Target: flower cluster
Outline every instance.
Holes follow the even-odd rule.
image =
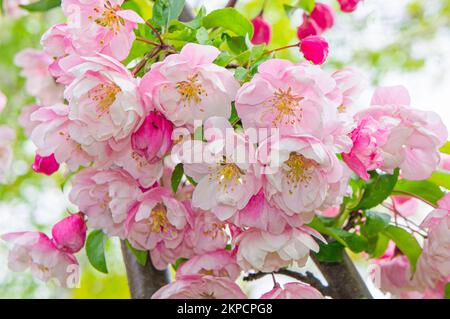
[[[303,267],[312,253],[328,242],[310,223],[318,216],[337,209],[351,194],[349,186],[352,170],[365,181],[374,170],[391,174],[399,169],[402,177],[409,180],[426,180],[440,165],[439,149],[447,139],[447,131],[437,114],[411,109],[408,92],[402,87],[377,88],[369,107],[352,116],[349,111],[357,102],[364,81],[360,73],[350,67],[330,74],[316,65],[324,62],[329,48],[320,34],[334,25],[334,14],[329,6],[318,2],[299,28],[300,47],[308,62],[297,63],[272,57],[269,51],[264,52],[253,73],[240,82],[232,71],[237,67],[219,65],[221,52],[216,46],[188,43],[178,49],[164,42],[160,33],[147,21],[159,44],[143,38],[144,43],[154,46],[140,61],[125,65],[124,61],[130,53],[138,24],[144,22],[135,12],[121,8],[123,0],[62,0],[62,8],[69,22],[53,26],[42,37],[43,51],[26,49],[15,58],[26,80],[27,92],[37,98],[37,103],[24,109],[20,121],[36,147],[34,172],[51,175],[62,167],[74,173],[69,198],[81,213],[72,215],[53,227],[53,240],[41,233],[30,232],[6,234],[1,238],[13,244],[8,263],[13,270],[23,270],[28,267],[42,280],[56,279],[61,285],[67,286],[68,265],[77,264],[74,254],[84,246],[86,226],[128,242],[133,250],[147,252],[154,267],[162,271],[171,264],[177,267],[175,280],[155,293],[153,298],[247,298],[235,281],[244,272],[272,273],[291,266]],[[450,275],[448,249],[449,214],[444,202],[425,222],[429,232],[414,280],[430,289]],[[412,284],[406,256],[392,254],[384,258],[382,266],[384,290]],[[307,284],[296,282],[281,286],[277,284],[260,298],[324,298],[320,292]],[[254,31],[253,43],[269,43],[270,27],[260,16],[253,21]],[[0,161],[10,162],[10,132],[0,127]],[[353,11],[358,1],[339,1],[343,11]],[[401,198],[395,198],[394,206],[404,204]],[[390,276],[401,268],[402,276]],[[325,234],[337,234],[335,229]]]

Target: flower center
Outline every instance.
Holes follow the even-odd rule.
[[[242,181],[241,177],[245,174],[236,164],[232,163],[228,163],[225,162],[221,163],[218,169],[216,168],[214,172],[210,174],[212,178],[218,180],[220,185],[222,186],[224,190],[230,187],[233,191],[233,186],[237,185]]]
[[[37,264],[37,268],[43,273],[47,273],[51,270],[49,268],[44,265],[40,264]]]
[[[106,27],[113,31],[119,31],[121,26],[125,25],[124,19],[117,15],[116,13],[119,8],[118,6],[114,6],[108,1],[106,1],[105,5],[100,17],[95,20],[96,23],[101,26]],[[98,13],[102,10],[98,8],[97,8],[93,9]]]
[[[311,160],[306,158],[302,155],[292,152],[289,157],[289,158],[285,163],[287,167],[285,173],[287,179],[287,183],[295,189],[297,188],[298,184],[305,182],[305,183],[309,183],[311,179],[310,173],[311,169],[315,167],[315,162]],[[292,190],[288,191],[292,194]]]
[[[88,93],[88,98],[92,100],[96,105],[96,111],[98,114],[99,119],[105,112],[109,113],[109,109],[111,105],[115,102],[117,94],[122,90],[118,86],[113,83],[102,83],[91,89]]]
[[[211,237],[212,239],[216,239],[219,235],[224,233],[225,229],[225,225],[220,223],[213,223],[203,231],[204,235],[207,236]]]
[[[198,295],[204,299],[216,299],[215,295],[214,297],[214,292],[203,292]]]
[[[198,74],[194,74],[196,75],[189,76],[187,80],[183,81],[177,82],[176,87],[179,93],[184,104],[191,104],[191,101],[199,105],[202,100],[203,95],[208,96],[205,90],[202,86],[198,79]]]
[[[269,101],[276,115],[271,123],[276,127],[281,124],[288,125],[292,125],[301,120],[302,116],[302,109],[300,106],[300,102],[303,98],[299,96],[294,95],[291,88],[286,89],[288,90],[277,89],[273,96]]]
[[[168,229],[167,210],[164,204],[160,203],[158,203],[152,210],[151,212],[149,224],[151,231],[156,233],[167,232],[168,232]]]

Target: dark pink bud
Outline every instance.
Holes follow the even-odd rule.
[[[321,29],[323,31],[330,28],[334,25],[334,14],[333,10],[329,5],[321,3],[316,3],[314,8],[312,12],[311,13],[311,17]]]
[[[53,226],[52,231],[53,240],[58,249],[65,252],[70,253],[75,253],[81,250],[84,245],[86,237],[86,230],[87,230],[83,214],[79,213],[68,216],[57,223]]]
[[[341,11],[346,12],[352,12],[356,10],[359,2],[361,1],[359,0],[338,0],[338,3],[339,1]]]
[[[314,20],[306,14],[303,14],[303,20],[302,24],[298,27],[297,31],[297,35],[300,40],[301,40],[311,35],[317,35],[321,33],[321,29],[320,28]]]
[[[304,39],[303,39],[300,45],[300,49],[306,59],[316,64],[323,64],[328,56],[328,43],[323,37],[319,36],[310,36]]]
[[[154,163],[163,158],[170,150],[172,146],[172,140],[173,124],[161,114],[153,111],[147,116],[141,126],[131,137],[131,142],[133,150],[142,156],[146,158],[149,163]]]
[[[270,43],[271,37],[271,25],[265,20],[264,20],[262,16],[258,16],[252,20],[252,23],[254,27],[254,33],[251,42],[256,45],[265,43],[266,44]]]
[[[34,171],[38,173],[42,173],[47,175],[51,175],[59,169],[59,164],[56,160],[53,153],[49,156],[43,157],[37,154],[36,154],[34,162],[32,165],[33,172]]]

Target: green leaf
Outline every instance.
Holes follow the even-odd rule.
[[[312,12],[315,6],[315,0],[299,0],[298,6],[308,12]]]
[[[185,175],[187,180],[188,180],[191,185],[196,186],[198,183],[191,177],[187,175]]]
[[[61,0],[40,0],[38,1],[30,4],[24,5],[20,5],[20,7],[28,11],[33,12],[43,12],[52,9],[61,5]]]
[[[125,242],[128,248],[133,254],[136,258],[136,259],[141,266],[145,266],[147,262],[148,258],[148,251],[143,251],[135,249],[129,242],[127,239]]]
[[[411,265],[412,272],[415,272],[416,266],[417,261],[422,251],[421,247],[414,236],[404,229],[399,227],[390,225],[382,232],[384,235],[393,240],[396,245],[407,257]]]
[[[94,268],[103,273],[108,273],[105,255],[105,243],[106,237],[102,230],[94,230],[88,235],[86,242],[86,253],[89,261]]]
[[[208,44],[209,40],[209,34],[207,30],[203,27],[202,27],[198,29],[196,33],[196,38],[199,44]]]
[[[369,239],[369,244],[368,251],[370,254],[372,258],[378,258],[382,256],[386,251],[387,250],[390,239],[386,236],[381,233],[380,233],[373,239]]]
[[[246,78],[248,74],[248,70],[247,69],[242,67],[238,67],[235,71],[234,76],[237,80],[242,81]]]
[[[152,20],[157,24],[163,28],[167,28],[170,21],[177,19],[181,14],[185,4],[185,0],[157,0],[153,7],[153,15]]]
[[[327,244],[321,243],[319,244],[320,248],[319,252],[314,254],[317,259],[322,262],[341,262],[344,250],[344,246],[338,242],[334,241]]]
[[[383,213],[368,211],[366,214],[366,222],[361,228],[362,233],[367,237],[373,237],[383,230],[389,225],[391,217],[387,214]]]
[[[444,291],[444,295],[445,299],[450,299],[450,282],[448,282],[445,286]]]
[[[440,151],[441,153],[450,154],[450,141],[447,141],[440,149]]]
[[[188,22],[184,22],[182,23],[192,29],[199,29],[202,25],[202,21],[204,17],[206,14],[206,10],[204,6],[202,6],[194,19]]]
[[[426,202],[433,206],[437,206],[437,201],[441,199],[444,195],[443,191],[435,184],[429,180],[417,181],[413,181],[402,179],[397,182],[394,188],[393,193],[395,195],[405,195],[414,197]]]
[[[172,264],[173,267],[175,271],[176,271],[181,264],[188,260],[189,259],[182,258],[180,258],[176,260],[175,264]]]
[[[179,185],[184,174],[184,170],[183,165],[182,163],[178,163],[175,168],[172,174],[171,179],[171,184],[173,192],[176,193]]]
[[[231,124],[233,126],[238,123],[240,119],[237,113],[237,111],[234,103],[232,103],[232,108],[231,115],[229,119],[229,121]]]
[[[380,175],[374,171],[370,172],[371,176],[370,180],[368,182],[361,200],[358,206],[359,209],[369,209],[378,205],[384,201],[391,193],[397,181],[399,173],[399,169],[396,169],[393,175],[387,174]]]
[[[440,171],[435,171],[437,172],[433,172],[431,177],[428,180],[438,185],[447,189],[450,190],[450,174]]]
[[[206,28],[212,28],[221,27],[227,30],[229,30],[236,34],[236,35],[245,37],[248,35],[250,39],[253,35],[253,27],[252,23],[235,9],[233,8],[226,8],[213,11],[203,18],[203,26]]]

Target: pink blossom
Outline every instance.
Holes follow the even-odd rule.
[[[75,257],[71,254],[58,250],[54,244],[45,234],[37,232],[19,232],[17,233],[11,233],[3,235],[0,238],[12,244],[8,257],[8,265],[11,270],[17,272],[21,272],[30,268],[33,275],[37,278],[45,282],[54,279],[58,285],[65,287],[70,286],[70,276],[77,272],[78,263]]]
[[[220,52],[216,47],[189,43],[183,47],[180,53],[170,55],[162,62],[154,63],[150,71],[146,73],[141,82],[140,91],[147,108],[155,108],[162,113],[177,126],[187,125],[192,128],[194,120],[204,120],[212,116],[221,116],[229,119],[231,112],[231,103],[235,97],[239,84],[230,71],[213,63],[218,56]]]
[[[7,98],[3,92],[1,90],[0,93],[0,114],[3,111],[7,103]]]
[[[378,123],[381,128],[388,131],[388,135],[387,140],[384,144],[379,146],[379,151],[383,160],[383,164],[380,168],[385,171],[390,173],[397,167],[401,168],[401,173],[404,178],[414,180],[420,180],[428,178],[433,171],[437,169],[440,160],[439,149],[447,139],[448,134],[447,130],[440,117],[434,112],[417,110],[409,107],[410,99],[408,92],[404,87],[399,86],[395,87],[386,87],[378,88],[374,94],[371,107],[356,114],[354,119],[359,122],[367,118],[371,118]]]
[[[84,219],[84,215],[80,213],[68,216],[57,223],[52,227],[52,233],[53,241],[58,249],[65,252],[70,253],[75,253],[79,251],[83,248],[86,238],[86,234],[87,228]]]
[[[193,192],[192,205],[197,208],[207,211],[211,210],[219,219],[223,221],[233,216],[237,210],[244,208],[251,196],[258,192],[261,186],[260,180],[255,174],[253,163],[255,163],[253,145],[249,144],[245,137],[234,132],[229,122],[225,118],[213,117],[204,122],[206,142],[195,140],[184,143],[185,154],[193,154],[193,158],[182,155],[186,174],[194,179],[198,184]],[[201,158],[200,164],[196,162],[195,158]]]
[[[34,104],[32,105],[28,105],[23,107],[20,115],[18,121],[20,125],[24,130],[27,137],[30,137],[33,129],[40,122],[36,122],[31,120],[31,114],[35,111],[41,106]]]
[[[72,136],[90,155],[99,157],[99,160],[105,160],[115,152],[124,148],[130,142],[126,139],[138,128],[143,118],[144,110],[140,103],[137,90],[137,83],[128,70],[119,62],[105,55],[98,55],[94,57],[82,57],[82,63],[69,70],[75,79],[65,90],[65,97],[69,102],[70,109],[69,120],[80,122],[83,128],[76,132],[78,134]]]
[[[12,143],[15,138],[15,131],[11,128],[5,125],[0,125],[0,183],[4,183],[6,180],[5,178],[7,174],[12,163],[13,157]]]
[[[358,5],[358,3],[362,0],[338,0],[341,10],[341,11],[346,12],[352,12],[356,10]]]
[[[319,251],[319,246],[310,234],[317,236],[323,240],[320,234],[306,227],[299,228],[289,228],[280,234],[273,234],[253,228],[244,231],[239,234],[233,239],[238,248],[236,257],[238,263],[244,271],[252,270],[266,272],[272,272],[284,267],[288,267],[295,262],[300,268],[305,265],[311,250],[315,252]]]
[[[341,70],[339,70],[333,73],[332,76],[335,80],[343,98],[342,103],[339,107],[339,111],[343,112],[350,108],[354,107],[361,93],[367,85],[367,78],[358,70],[348,67]]]
[[[389,131],[380,126],[380,123],[375,120],[371,117],[366,117],[361,120],[356,128],[352,131],[351,136],[353,142],[353,146],[349,153],[342,154],[343,159],[347,165],[363,179],[368,180],[369,178],[367,171],[374,170],[383,166],[384,162],[381,150],[381,147],[387,142]]]
[[[170,190],[162,187],[156,187],[141,195],[134,204],[129,211],[125,227],[126,233],[126,237],[134,248],[141,250],[149,250],[153,265],[158,269],[165,269],[169,263],[175,263],[178,258],[189,258],[192,253],[184,241],[186,232],[189,226],[188,222],[190,217],[184,205],[180,202],[173,198]]]
[[[133,178],[124,171],[120,169],[99,170],[92,168],[81,170],[72,181],[73,187],[68,197],[72,203],[78,206],[79,210],[88,217],[88,223],[89,227],[104,230],[109,236],[115,236],[124,237],[124,223],[127,217],[127,213],[134,201],[141,193]]]
[[[20,5],[27,5],[31,3],[33,1],[29,0],[3,0],[3,8],[2,8],[5,15],[10,17],[17,18],[28,14],[28,11],[21,8]]]
[[[254,32],[253,36],[251,40],[252,44],[258,45],[264,43],[268,45],[271,39],[271,27],[270,23],[265,20],[262,16],[258,16],[252,20],[252,23],[254,28]]]
[[[81,55],[92,55],[92,53],[100,53],[108,55],[120,61],[125,59],[129,54],[132,44],[135,39],[134,29],[136,29],[138,23],[144,23],[144,20],[131,10],[123,10],[119,7],[123,4],[123,0],[94,0],[90,1],[78,0],[63,0],[61,4],[63,11],[69,20],[68,25],[71,35],[73,45],[76,51]]]
[[[34,162],[32,165],[32,169],[37,173],[42,173],[47,175],[51,175],[59,169],[59,164],[56,160],[53,154],[43,157],[36,153]]]
[[[407,217],[415,215],[417,213],[419,205],[419,200],[415,198],[411,197],[398,195],[393,195],[395,196],[391,196],[392,204],[393,204],[393,208],[403,216]]]
[[[300,282],[290,282],[292,283],[287,283],[282,287],[278,285],[268,292],[262,295],[260,299],[324,299],[323,295],[316,289],[304,283]]]
[[[226,277],[233,281],[235,281],[239,276],[241,272],[240,267],[237,265],[235,256],[230,252],[226,250],[218,250],[216,251],[192,257],[187,261],[181,264],[178,268],[176,274],[177,279],[187,275],[209,275],[217,277]]]
[[[315,3],[314,9],[311,13],[311,18],[315,21],[322,31],[322,32],[334,26],[334,12],[332,8],[328,5],[323,3]]]
[[[304,221],[308,222],[312,219],[314,210],[321,210],[339,205],[345,193],[349,176],[349,172],[330,149],[315,138],[307,135],[291,135],[282,137],[277,141],[273,142],[266,148],[264,144],[260,145],[260,149],[268,149],[267,154],[258,150],[258,160],[264,168],[264,188],[267,199],[281,209],[289,216],[301,214]]]
[[[139,129],[131,135],[131,142],[133,150],[141,156],[146,158],[149,163],[152,164],[164,158],[164,157],[170,150],[172,146],[172,137],[173,127],[172,123],[159,113],[157,112],[150,112]]]
[[[57,84],[49,71],[49,66],[53,63],[53,59],[45,53],[41,51],[33,49],[26,49],[15,55],[14,63],[22,69],[21,75],[26,78],[26,89],[27,93],[35,97],[44,105],[51,105],[57,103],[63,102],[63,87]]]
[[[302,24],[298,27],[297,32],[297,37],[301,40],[302,40],[307,37],[313,35],[317,35],[321,34],[321,29],[318,25],[315,20],[310,17],[305,13],[303,15],[303,19]]]
[[[73,53],[73,49],[71,40],[67,24],[63,23],[54,25],[49,29],[45,32],[41,39],[41,44],[46,54],[54,59],[61,58],[70,53]]]
[[[303,54],[306,60],[313,62],[315,64],[323,64],[327,58],[328,54],[329,48],[327,41],[323,37],[311,35],[307,37],[302,40],[300,46],[300,50]]]
[[[395,256],[375,263],[376,266],[372,268],[371,275],[372,279],[377,287],[384,292],[388,292],[396,296],[400,295],[401,293],[414,290],[414,286],[411,279],[412,275],[408,259],[404,254]]]
[[[25,123],[27,131],[31,129],[31,139],[37,147],[37,154],[43,157],[51,156],[53,154],[58,163],[66,163],[71,170],[75,171],[81,166],[86,166],[90,163],[92,159],[73,138],[73,134],[82,129],[75,123],[69,120],[69,106],[62,104],[56,104],[49,107],[31,107],[31,111],[36,110],[30,115],[29,120]]]
[[[195,275],[187,275],[179,278],[175,281],[163,287],[152,296],[152,299],[245,299],[247,298],[239,286],[229,279],[222,277]]]

